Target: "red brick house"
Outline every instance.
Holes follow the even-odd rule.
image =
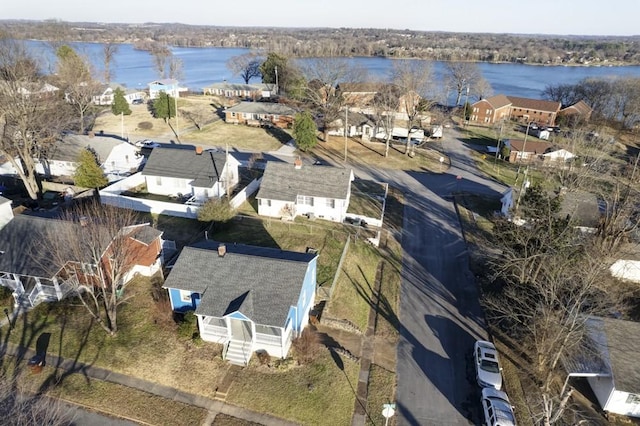
[[[295,110],[283,104],[277,103],[255,102],[242,102],[232,107],[225,109],[225,122],[232,124],[245,124],[255,126],[272,126],[282,128],[288,128],[292,126],[296,112]]]
[[[512,102],[504,95],[497,95],[489,98],[479,100],[472,105],[471,108],[470,122],[478,124],[490,124],[497,123],[503,120],[508,120],[510,117]]]
[[[581,120],[588,121],[592,113],[592,108],[582,100],[581,100],[571,105],[561,109],[558,113],[558,117],[561,117],[565,120],[571,121],[576,120]]]
[[[501,95],[497,95],[490,98],[480,100],[471,105],[472,110],[469,123],[481,125],[491,125],[499,122],[505,119],[509,119],[525,123],[533,122],[549,126],[555,126],[556,122],[556,118],[560,110],[561,103],[553,101],[524,98]]]
[[[553,101],[533,99],[508,96],[508,98],[511,103],[511,119],[525,123],[533,122],[550,126],[555,126],[556,118],[561,106],[559,102]]]

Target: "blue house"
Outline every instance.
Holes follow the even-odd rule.
[[[173,310],[177,312],[195,311],[201,338],[206,341],[224,344],[223,357],[233,364],[246,365],[254,351],[262,350],[275,357],[283,358],[287,356],[293,338],[299,335],[308,323],[309,312],[313,306],[316,284],[317,254],[292,252],[277,249],[235,244],[222,244],[207,240],[183,249],[163,286],[168,290]]]
[[[150,99],[154,99],[158,98],[161,92],[165,92],[168,95],[174,98],[179,97],[180,88],[177,80],[173,79],[163,79],[157,80],[148,83],[149,89],[149,95]]]

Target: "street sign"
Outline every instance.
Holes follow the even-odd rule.
[[[395,414],[395,408],[396,404],[383,404],[383,406],[382,415],[387,419],[391,417]]]

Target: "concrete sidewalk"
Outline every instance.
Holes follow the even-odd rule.
[[[123,385],[165,398],[208,410],[209,414],[206,424],[211,424],[219,412],[233,417],[268,426],[284,426],[297,425],[295,423],[266,414],[257,412],[220,401],[181,391],[177,389],[97,367],[47,354],[46,359],[46,365],[79,374],[95,379]],[[9,344],[0,346],[0,356],[8,355],[16,357],[22,360],[27,360],[35,355],[35,351],[31,349]]]

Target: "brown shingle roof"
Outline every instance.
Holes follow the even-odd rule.
[[[591,114],[592,108],[582,100],[581,100],[563,109],[558,113],[567,115],[572,114],[576,114],[583,115],[587,116]]]
[[[344,93],[377,93],[383,87],[382,83],[357,82],[355,83],[343,83],[338,85],[338,89]]]
[[[502,108],[511,104],[512,103],[507,96],[500,94],[501,95],[496,95],[485,99],[485,101],[489,103],[494,109],[497,109]]]
[[[516,97],[511,96],[507,96],[508,100],[512,103],[512,107],[517,108],[533,110],[549,112],[557,113],[559,110],[561,105],[559,102],[544,100],[533,99]]]
[[[526,144],[524,140],[518,140],[511,139],[509,142],[511,149],[520,152],[524,152],[538,154],[542,154],[546,152],[551,146],[549,142],[533,140],[527,139]]]

